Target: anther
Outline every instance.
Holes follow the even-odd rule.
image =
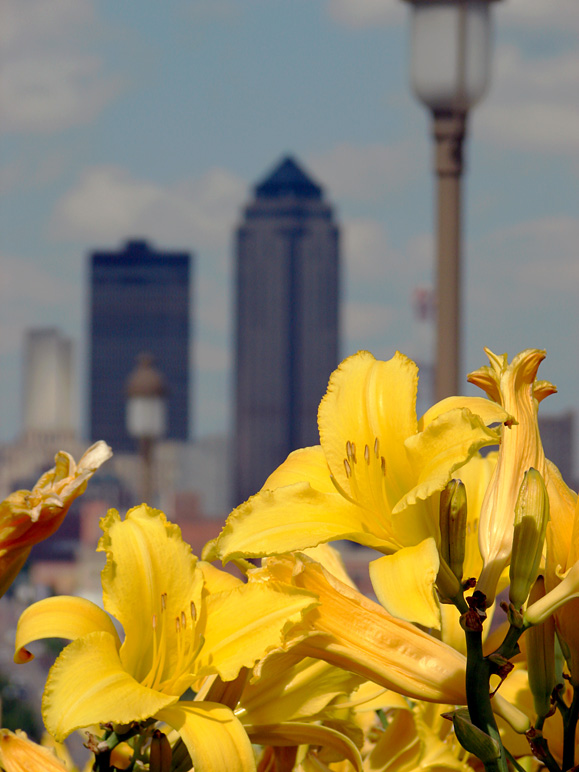
[[[364,450],[364,457],[367,464],[368,466],[370,463],[370,453],[368,445],[366,443]]]
[[[157,626],[157,615],[155,614],[153,614],[152,619],[152,627],[154,631],[156,630]]]
[[[374,453],[377,460],[379,457],[379,441],[378,437],[375,438],[374,447]]]
[[[187,625],[186,622],[186,616],[184,612],[182,610],[181,615],[181,626],[183,630],[185,630]]]
[[[352,442],[350,443],[351,445],[352,459],[354,463],[357,463],[356,452],[356,447],[355,442]]]
[[[194,622],[196,621],[196,611],[195,606],[193,601],[191,601],[190,606],[190,612],[193,623]]]
[[[351,477],[351,473],[352,474],[350,465],[347,459],[344,459],[344,465],[347,477]]]
[[[382,456],[381,459],[381,469],[383,476],[386,476],[386,464],[384,456]]]
[[[162,593],[161,596],[161,606],[163,612],[166,609],[167,593]]]
[[[179,634],[181,630],[181,626],[179,618],[180,617],[176,617],[175,620],[175,625],[176,633]]]

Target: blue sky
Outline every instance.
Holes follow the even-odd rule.
[[[0,83],[0,441],[9,441],[20,431],[21,358],[24,329],[55,324],[76,341],[80,374],[86,353],[87,252],[93,247],[115,247],[130,237],[147,237],[160,246],[195,252],[194,426],[197,436],[227,430],[230,414],[230,370],[232,233],[252,188],[285,153],[293,153],[325,188],[342,225],[342,354],[364,347],[385,358],[398,349],[424,361],[430,356],[431,330],[413,318],[412,289],[433,283],[433,187],[428,115],[412,96],[408,84],[408,8],[399,0],[173,0],[169,4],[142,0],[1,0],[3,77]],[[470,116],[465,200],[463,372],[485,363],[483,345],[512,356],[525,347],[547,348],[548,356],[539,373],[560,388],[541,408],[551,414],[579,408],[577,338],[579,326],[579,23],[576,0],[504,0],[493,5],[496,32],[491,90]]]

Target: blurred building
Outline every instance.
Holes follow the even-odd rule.
[[[23,394],[24,398],[23,413],[24,434],[29,437],[34,436],[43,441],[57,442],[63,437],[71,437],[76,435],[76,394],[73,364],[73,346],[72,341],[55,328],[29,329],[25,335]]]
[[[29,487],[36,482],[42,472],[54,465],[55,454],[60,450],[67,450],[77,459],[86,448],[86,444],[79,441],[77,426],[77,391],[73,360],[73,343],[55,327],[26,330],[23,342],[22,375],[21,387],[22,401],[22,421],[20,433],[13,441],[0,447],[0,501],[15,490]]]
[[[135,450],[135,440],[128,435],[126,428],[126,383],[140,353],[151,353],[168,386],[167,403],[167,438],[185,441],[188,436],[189,412],[190,280],[191,256],[187,253],[156,250],[143,241],[130,241],[119,251],[96,252],[91,255],[90,276],[90,310],[89,433],[92,440],[103,439],[111,445],[114,452]]]
[[[235,426],[233,503],[238,504],[257,491],[269,475],[294,449],[318,443],[317,412],[319,402],[325,392],[329,376],[338,363],[339,341],[339,233],[331,207],[324,199],[322,188],[311,179],[291,157],[284,159],[265,180],[256,186],[254,199],[245,209],[243,221],[237,230],[236,255]]]
[[[575,415],[572,410],[558,415],[539,415],[539,425],[543,447],[546,457],[558,467],[566,483],[576,491],[578,480],[576,479],[574,457],[574,441]]]

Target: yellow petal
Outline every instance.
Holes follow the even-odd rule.
[[[246,686],[240,699],[240,709],[237,713],[245,724],[280,724],[287,721],[316,718],[331,701],[339,695],[349,694],[361,681],[360,677],[322,661],[304,657],[292,652],[277,651],[266,657],[260,671],[260,676],[257,681]]]
[[[206,702],[180,702],[175,705],[162,709],[157,713],[157,717],[178,731],[189,752],[195,770],[199,772],[252,772],[255,768],[255,761],[251,743],[244,728],[229,708],[218,703]]]
[[[366,763],[366,768],[370,770],[411,769],[420,768],[417,763],[420,753],[420,742],[416,729],[412,712],[408,710],[400,710],[395,713],[387,727],[369,754]]]
[[[452,704],[465,704],[465,660],[464,656],[410,624],[393,617],[381,606],[338,580],[320,566],[304,557],[293,568],[293,581],[299,586],[312,591],[319,597],[320,605],[308,614],[307,621],[312,634],[299,643],[299,651],[306,655],[319,658],[355,673],[382,686],[412,698]],[[291,558],[279,559],[291,564]],[[312,631],[322,633],[317,637]]]
[[[452,410],[467,408],[472,413],[479,416],[485,425],[489,426],[493,424],[501,424],[512,418],[505,410],[502,406],[488,399],[481,397],[451,396],[440,401],[427,410],[418,423],[418,428],[421,432],[434,420],[443,414]]]
[[[369,563],[370,578],[378,600],[390,614],[400,619],[421,624],[425,627],[439,630],[441,626],[440,609],[434,593],[434,586],[440,565],[439,554],[434,539],[430,538],[415,546],[404,548],[392,555],[384,556]]]
[[[0,598],[4,595],[13,582],[25,563],[31,550],[31,546],[18,549],[0,550]]]
[[[247,726],[246,729],[253,743],[262,745],[277,746],[311,745],[328,747],[337,751],[353,765],[355,769],[361,772],[362,768],[362,761],[358,750],[351,740],[341,733],[334,730],[329,727],[296,722],[289,722],[276,725]]]
[[[363,351],[346,359],[331,376],[327,392],[320,405],[318,415],[321,444],[331,472],[343,490],[350,492],[350,484],[344,464],[347,443],[354,443],[361,459],[366,445],[372,453],[378,438],[378,455],[384,457],[388,483],[396,501],[410,486],[413,474],[404,451],[404,440],[416,433],[417,425],[415,408],[418,377],[418,369],[412,361],[398,352],[387,362],[378,361],[368,352]]]
[[[67,766],[58,759],[53,752],[28,739],[25,733],[18,731],[14,733],[6,729],[0,729],[0,768],[6,772],[67,772]]]
[[[206,561],[198,561],[198,565],[203,574],[205,585],[205,589],[211,594],[229,590],[242,585],[242,580]]]
[[[332,482],[328,465],[322,448],[318,445],[293,451],[287,458],[267,479],[262,488],[270,490],[288,485],[306,481],[315,489],[321,492],[334,493],[335,488]]]
[[[444,413],[429,424],[424,431],[409,438],[405,444],[409,459],[414,468],[419,471],[418,484],[405,495],[394,508],[393,513],[398,512],[419,499],[424,499],[436,492],[442,490],[452,477],[454,472],[466,463],[482,446],[499,443],[500,432],[487,428],[480,418],[465,408]]]
[[[129,511],[123,521],[115,510],[110,510],[101,523],[104,533],[97,550],[107,552],[107,562],[102,574],[104,608],[122,623],[126,636],[121,649],[121,660],[138,681],[143,681],[151,665],[152,655],[152,619],[159,609],[161,596],[165,595],[164,607],[167,619],[172,621],[184,612],[188,614],[192,601],[199,615],[204,574],[196,567],[196,558],[192,555],[190,546],[182,540],[180,528],[167,521],[164,514],[143,504]],[[176,659],[177,636],[167,636],[166,666],[170,671],[172,661]]]
[[[45,638],[63,638],[72,640],[96,631],[105,631],[114,639],[116,647],[120,648],[120,641],[112,620],[104,611],[95,604],[83,598],[66,596],[55,596],[40,601],[26,608],[19,619],[16,634],[14,662],[19,663],[29,662],[34,656],[24,648],[33,641]]]
[[[312,548],[309,548],[303,551],[308,557],[324,566],[327,571],[343,582],[354,588],[356,585],[346,571],[345,565],[340,552],[329,544],[325,543]]]
[[[314,489],[307,483],[298,483],[272,491],[263,490],[236,509],[229,517],[218,539],[206,545],[202,555],[205,560],[221,559],[225,562],[238,557],[259,557],[312,547],[331,540],[348,539],[362,544],[380,549],[387,543],[388,534],[385,530],[382,537],[375,515],[350,502],[338,493],[323,493]]]
[[[546,481],[547,475],[546,463],[538,426],[538,402],[549,393],[553,393],[554,387],[542,382],[538,386],[535,394],[535,379],[539,365],[545,356],[544,350],[528,349],[515,356],[509,365],[506,354],[499,357],[485,348],[491,366],[481,368],[467,377],[469,381],[481,387],[513,417],[514,421],[508,422],[502,433],[498,461],[482,505],[479,529],[479,545],[484,564],[476,588],[486,596],[489,606],[494,599],[501,574],[510,563],[513,535],[514,513],[519,490],[525,473],[531,467],[535,468]]]
[[[49,732],[60,742],[76,729],[105,722],[125,724],[146,719],[156,714],[158,710],[175,702],[177,698],[144,687],[127,673],[120,662],[116,640],[107,632],[93,632],[74,641],[63,650],[50,671],[43,696],[42,711],[45,724]]]
[[[205,626],[201,632],[205,640],[203,647],[195,663],[196,673],[201,676],[217,672],[224,681],[230,681],[236,677],[241,667],[250,667],[270,649],[281,644],[284,627],[300,622],[303,612],[317,605],[317,599],[313,593],[301,591],[294,587],[273,582],[250,582],[229,591],[208,596]]]

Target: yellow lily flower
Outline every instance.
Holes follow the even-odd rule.
[[[340,581],[319,564],[303,555],[287,555],[265,560],[262,568],[251,571],[259,578],[291,583],[298,587],[315,593],[321,602],[305,616],[303,623],[290,632],[285,647],[295,654],[320,659],[356,674],[383,687],[416,699],[455,704],[465,704],[465,656],[414,626],[391,615],[380,605],[372,601],[358,591]]]
[[[513,538],[515,507],[524,474],[531,467],[536,468],[548,485],[547,467],[538,427],[538,403],[557,390],[550,382],[535,380],[539,366],[547,352],[535,349],[527,349],[517,355],[509,365],[506,354],[498,356],[485,348],[490,364],[470,374],[467,380],[483,389],[494,402],[502,406],[513,418],[508,423],[503,433],[497,463],[481,509],[479,529],[479,545],[484,565],[476,588],[486,595],[488,606],[493,602],[500,576],[510,562]]]
[[[21,731],[12,732],[6,729],[0,729],[0,768],[6,772],[69,772],[69,768],[57,758],[53,752],[28,739],[25,733]]]
[[[46,637],[72,638],[51,669],[43,695],[43,717],[48,730],[60,742],[74,730],[104,722],[123,725],[155,718],[180,732],[197,772],[243,772],[256,768],[248,734],[228,706],[210,701],[180,701],[180,696],[205,675],[217,674],[224,681],[233,681],[242,667],[250,667],[270,649],[281,644],[284,627],[294,624],[317,602],[313,593],[271,582],[218,580],[214,567],[202,569],[181,536],[180,529],[167,521],[163,513],[143,505],[130,510],[123,521],[114,509],[100,522],[104,533],[97,549],[106,552],[107,562],[102,574],[104,608],[121,623],[126,635],[122,643],[109,614],[85,599],[72,597],[52,597],[32,605],[22,614],[17,628],[15,662],[26,662],[33,656],[25,649],[31,641]]]
[[[545,580],[546,595],[529,609],[531,616],[536,615],[539,608],[545,615],[554,612],[555,623],[570,671],[572,684],[579,686],[579,626],[577,622],[579,614],[579,546],[579,498],[565,483],[556,467],[549,463],[549,493],[551,518],[547,528],[547,550]]]
[[[13,493],[0,504],[0,597],[4,594],[14,580],[27,559],[32,546],[52,535],[61,524],[72,502],[85,491],[88,480],[112,454],[110,447],[101,441],[91,446],[83,455],[77,464],[68,453],[61,451],[55,456],[55,467],[43,474],[31,491],[21,490]]]
[[[319,407],[320,446],[295,451],[267,480],[262,490],[231,514],[219,537],[205,546],[204,559],[226,561],[244,556],[259,557],[303,549],[333,540],[347,539],[376,549],[386,554],[418,547],[429,567],[419,575],[390,567],[387,557],[371,571],[377,595],[384,603],[395,602],[390,593],[381,589],[395,570],[398,593],[405,601],[387,609],[426,626],[441,626],[433,596],[433,583],[439,570],[437,545],[440,541],[437,505],[431,498],[444,488],[453,475],[481,446],[499,442],[499,433],[486,425],[504,422],[508,416],[501,407],[482,398],[450,398],[435,405],[418,422],[416,414],[417,366],[399,352],[389,362],[376,361],[369,352],[361,352],[345,360],[330,378],[328,390]],[[399,562],[405,569],[414,564],[413,557]],[[409,605],[408,598],[424,599]]]
[[[456,705],[466,704],[465,682],[466,672],[466,658],[461,653],[413,625],[390,615],[383,607],[335,577],[320,564],[302,554],[273,557],[263,561],[262,567],[250,571],[256,578],[291,583],[297,587],[315,593],[320,603],[305,614],[302,622],[287,634],[282,650],[322,660],[356,674],[380,686],[416,700]],[[529,728],[526,718],[498,693],[493,696],[493,710],[522,732]]]
[[[414,770],[444,770],[448,772],[472,772],[472,768],[467,762],[468,755],[460,746],[452,730],[452,723],[441,716],[445,711],[452,710],[452,706],[431,704],[419,702],[389,712],[389,723],[386,729],[379,734],[374,746],[364,759],[364,772],[414,772]]]

